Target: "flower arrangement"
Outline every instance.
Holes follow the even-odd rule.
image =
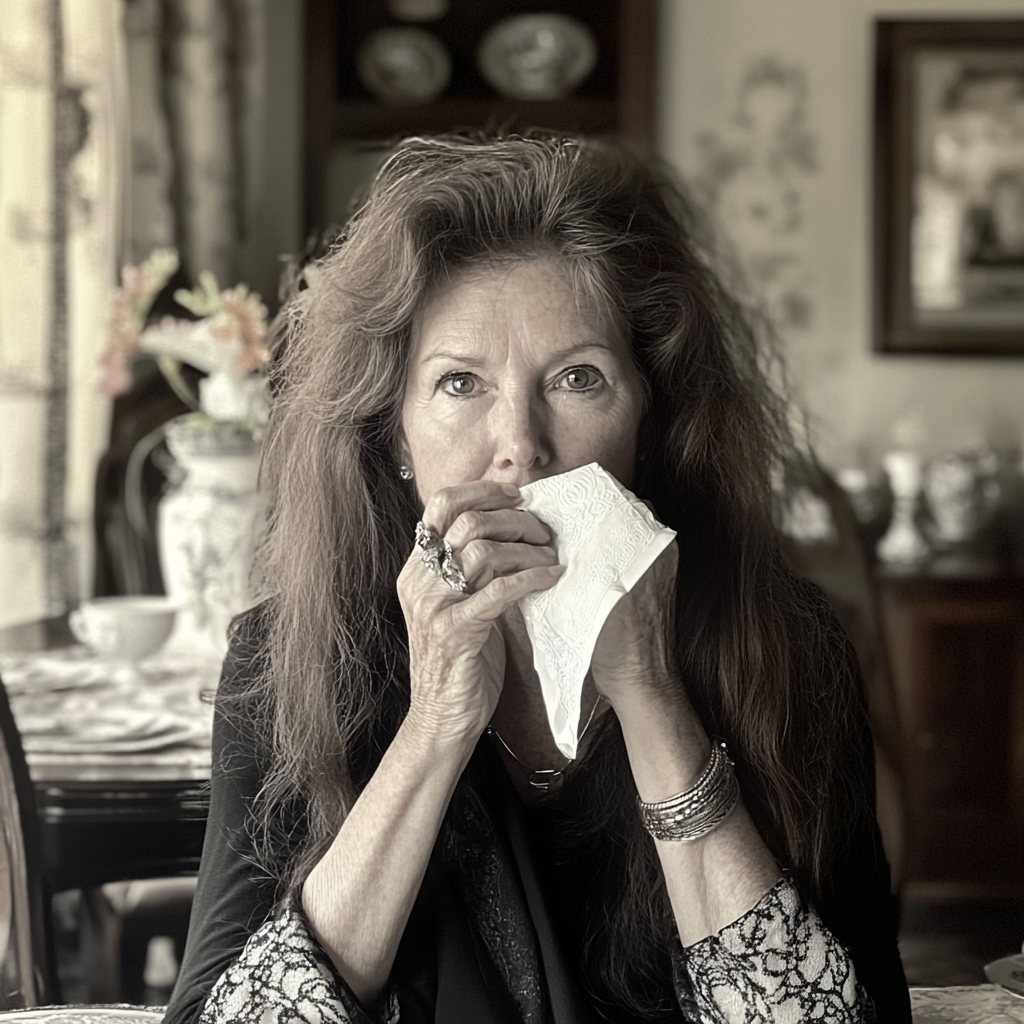
[[[266,424],[268,393],[265,369],[269,360],[267,310],[258,296],[243,284],[221,291],[213,273],[202,271],[199,286],[195,290],[179,289],[173,294],[176,302],[198,318],[194,320],[167,317],[148,327],[144,326],[154,301],[179,267],[178,254],[172,249],[155,250],[139,267],[126,266],[113,301],[108,346],[101,359],[103,370],[101,389],[111,397],[127,392],[133,383],[129,363],[141,353],[153,354],[167,381],[186,405],[208,420],[239,425],[256,433]],[[184,362],[208,374],[199,384],[199,395],[193,394],[180,369]]]

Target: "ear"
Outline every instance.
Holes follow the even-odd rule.
[[[403,431],[400,431],[396,443],[396,461],[400,466],[401,464],[412,465],[411,453]]]
[[[393,452],[394,464],[402,479],[413,479],[411,451],[405,437],[404,431],[400,428],[394,444]]]

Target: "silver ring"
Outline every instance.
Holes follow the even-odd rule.
[[[448,541],[440,538],[436,532],[421,520],[416,524],[415,539],[415,546],[421,553],[421,560],[431,575],[439,575],[452,590],[464,594],[467,590],[467,584],[464,574]]]
[[[467,583],[462,569],[449,543],[444,540],[443,547],[443,554],[440,568],[442,577],[449,587],[458,592],[463,593],[467,592]]]
[[[434,530],[426,526],[423,521],[419,521],[416,526],[415,537],[415,546],[421,553],[423,563],[432,575],[439,575],[441,570],[442,541]]]

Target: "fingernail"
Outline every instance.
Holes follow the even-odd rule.
[[[552,576],[559,577],[567,570],[567,566],[560,564],[548,567],[548,571]]]
[[[502,484],[501,487],[503,493],[511,497],[517,497],[520,495],[520,491],[517,486],[510,484]]]

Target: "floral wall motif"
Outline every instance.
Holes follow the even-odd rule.
[[[1024,442],[1024,360],[881,355],[873,351],[872,162],[874,143],[874,24],[876,19],[1024,18],[1024,0],[771,0],[662,0],[659,39],[659,150],[692,183],[701,184],[718,167],[729,185],[714,200],[728,222],[734,197],[771,195],[770,215],[752,225],[750,216],[729,231],[739,252],[781,253],[777,282],[766,289],[781,321],[791,381],[807,412],[817,450],[831,465],[874,464],[892,444],[895,426],[909,409],[918,410],[926,425],[928,450],[965,450],[981,440],[1020,445]],[[746,82],[772,82],[780,85],[755,89],[756,103],[768,109],[751,122]],[[768,56],[777,66],[771,74],[754,74]],[[788,293],[806,302],[779,302]]]
[[[818,141],[808,122],[808,85],[802,66],[770,54],[753,59],[736,89],[732,117],[719,128],[700,132],[696,137],[699,170],[693,180],[695,191],[718,216],[737,253],[751,285],[779,330],[808,328],[813,318],[813,278],[799,244],[807,213],[804,192],[805,179],[818,171]]]

